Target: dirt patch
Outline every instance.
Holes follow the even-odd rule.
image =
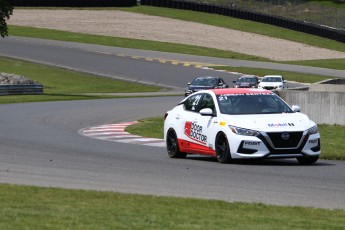
[[[182,44],[194,45],[258,56],[278,61],[308,60],[327,59],[345,58],[345,53],[311,46],[300,43],[249,33],[191,22],[133,13],[113,10],[100,11],[86,10],[34,10],[16,9],[8,22],[11,25],[18,25],[35,27],[40,28],[47,28],[65,31],[111,36],[177,43]]]

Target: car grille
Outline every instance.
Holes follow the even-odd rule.
[[[297,148],[299,143],[301,142],[301,139],[303,135],[303,132],[279,132],[275,133],[267,133],[275,149],[276,148]],[[288,136],[288,138],[284,139],[283,136]]]
[[[275,87],[271,87],[267,86],[262,88],[265,88],[263,89],[271,90],[275,89]]]

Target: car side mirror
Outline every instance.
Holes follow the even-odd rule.
[[[238,81],[233,81],[233,83],[236,83]]]
[[[284,80],[283,79],[283,83],[286,83],[288,81]]]
[[[223,83],[221,82],[220,81],[218,85],[220,86],[223,86]]]
[[[205,109],[201,109],[199,113],[203,116],[213,116],[213,112],[212,109],[208,108],[203,108]]]
[[[190,85],[192,83],[189,82],[186,84]]]
[[[292,107],[291,107],[294,112],[300,112],[301,110],[301,108],[300,107],[296,105],[292,105]]]

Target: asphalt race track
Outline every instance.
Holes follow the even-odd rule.
[[[87,127],[105,124],[133,121],[146,117],[163,116],[164,112],[177,104],[181,97],[150,97],[141,98],[56,102],[7,104],[0,105],[0,182],[44,186],[148,194],[216,199],[231,201],[256,202],[281,205],[290,205],[345,209],[345,163],[341,161],[333,161],[319,160],[314,166],[300,166],[295,159],[287,160],[242,161],[231,164],[221,164],[212,158],[195,156],[184,159],[170,159],[164,148],[98,140],[79,135],[79,130]],[[180,65],[176,65],[131,58],[130,56],[152,56],[159,53],[130,50],[31,39],[8,38],[0,40],[0,55],[8,56],[66,67],[118,78],[127,78],[134,81],[149,82],[173,87],[177,90],[182,90],[189,76],[209,74],[223,76],[229,83],[236,75]],[[188,56],[166,57],[170,54],[161,54],[160,58],[194,62],[199,58],[187,60]],[[211,59],[197,62],[213,63]],[[318,71],[318,68],[311,68],[307,71]]]

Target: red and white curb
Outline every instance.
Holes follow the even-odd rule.
[[[138,123],[135,120],[134,122],[130,122],[114,124],[106,124],[98,126],[85,128],[79,131],[80,134],[87,137],[101,140],[119,142],[133,144],[138,144],[150,146],[161,147],[167,147],[163,139],[151,138],[147,138],[136,135],[131,134],[125,131],[125,128],[130,125]]]

